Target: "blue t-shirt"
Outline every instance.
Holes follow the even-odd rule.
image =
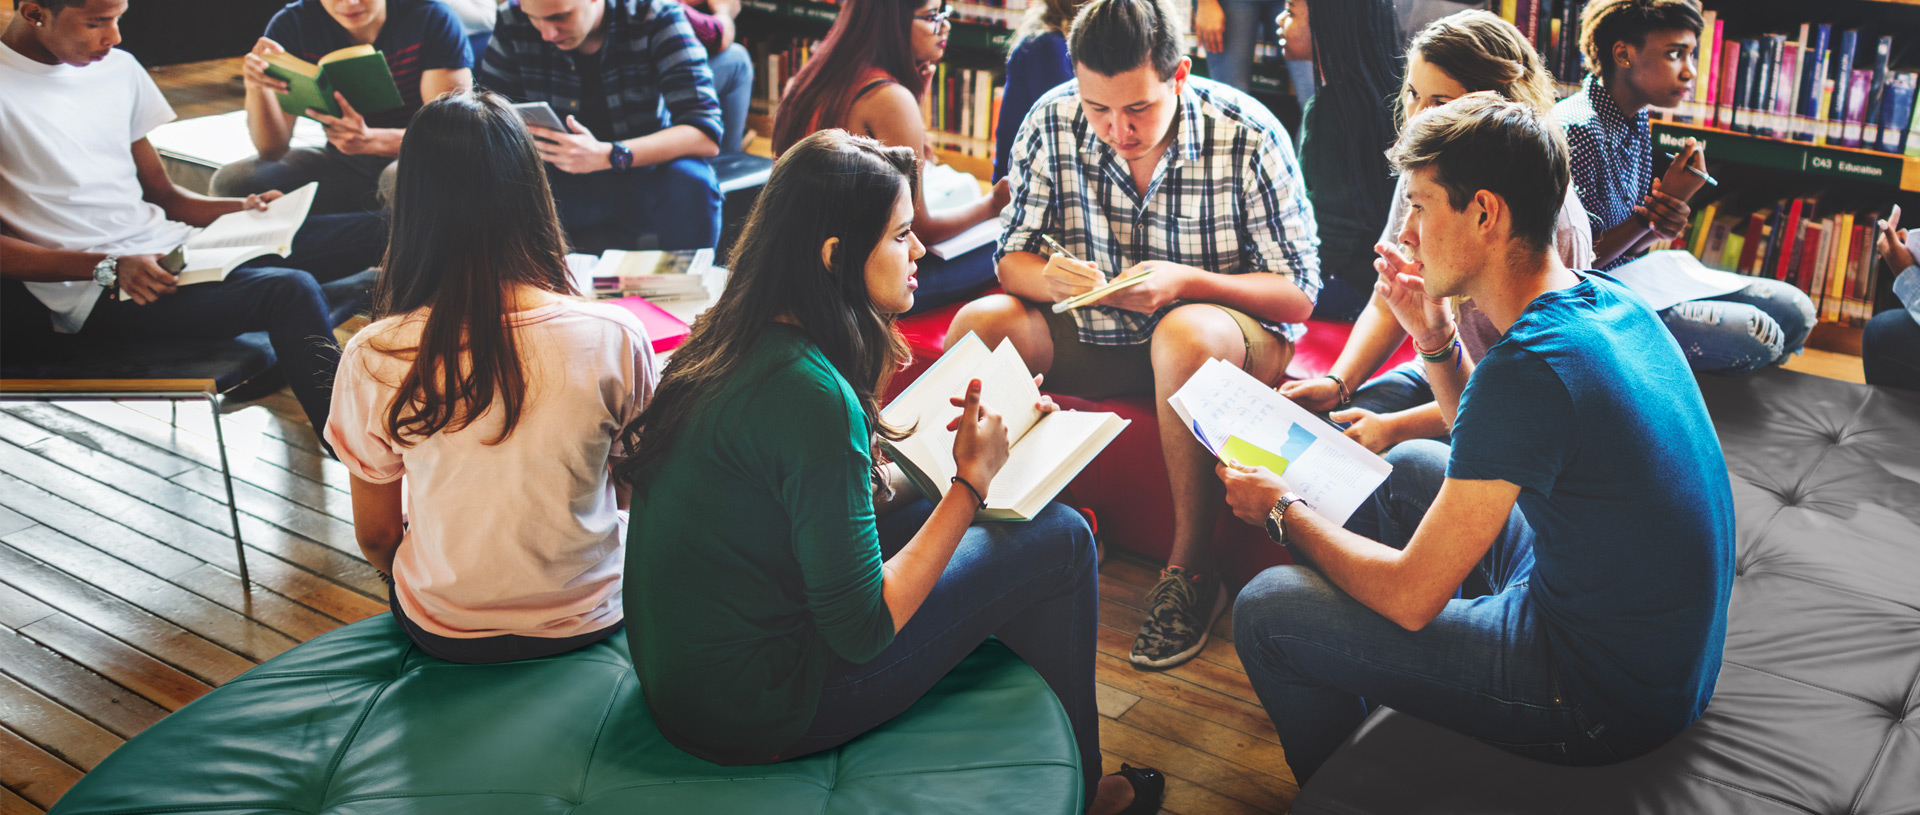
[[[1680,347],[1645,301],[1602,273],[1588,273],[1580,284],[1537,297],[1473,372],[1458,409],[1448,474],[1451,478],[1506,481],[1521,486],[1517,505],[1536,534],[1530,591],[1568,694],[1597,722],[1639,738],[1660,739],[1677,734],[1705,710],[1719,673],[1731,581],[1735,527],[1727,468],[1708,412]]]
[[[401,107],[377,113],[361,112],[371,127],[404,128],[421,105],[420,78],[425,70],[472,68],[473,61],[460,21],[447,6],[435,0],[387,0],[387,18],[372,45],[384,55],[404,102]],[[357,45],[346,30],[327,13],[319,0],[294,0],[274,15],[264,34],[294,55],[311,63],[336,50]]]
[[[1009,158],[1021,124],[1037,99],[1064,82],[1074,78],[1074,70],[1064,36],[1056,32],[1048,31],[1022,39],[1009,56],[999,120],[996,127],[993,180],[997,181],[1007,175]]]

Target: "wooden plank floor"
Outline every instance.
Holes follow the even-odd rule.
[[[345,469],[318,455],[315,441],[291,397],[282,392],[225,416],[253,583],[241,586],[228,529],[210,413],[200,404],[182,403],[176,422],[169,404],[156,402],[0,403],[0,788],[0,812],[39,812],[126,739],[251,666],[321,633],[385,610],[385,588],[355,551]],[[1118,554],[1103,567],[1097,676],[1107,770],[1123,762],[1161,767],[1171,780],[1166,811],[1191,815],[1285,811],[1296,791],[1273,732],[1232,649],[1230,618],[1215,627],[1216,640],[1195,662],[1161,674],[1135,671],[1125,661],[1156,567]]]

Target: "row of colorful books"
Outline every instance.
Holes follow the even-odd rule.
[[[1694,95],[1671,114],[1673,119],[1778,139],[1920,155],[1920,141],[1909,137],[1915,126],[1915,96],[1920,74],[1890,68],[1894,37],[1851,29],[1835,31],[1829,23],[1801,23],[1796,34],[1770,34],[1736,40],[1725,35],[1726,21],[1708,10],[1699,50]]]
[[[1578,45],[1578,26],[1581,12],[1588,0],[1498,0],[1496,12],[1508,22],[1514,24],[1535,48],[1548,72],[1561,83],[1578,83],[1585,74]]]
[[[1821,196],[1783,199],[1758,206],[1738,204],[1735,195],[1696,209],[1688,231],[1680,240],[1656,244],[1655,249],[1683,248],[1711,267],[1790,282],[1814,299],[1819,320],[1859,326],[1871,317],[1884,266],[1874,245],[1879,213],[1827,212]]]
[[[996,128],[1004,90],[1004,80],[989,70],[952,67],[943,62],[937,65],[930,92],[924,100],[931,135],[936,147],[969,156],[992,159]]]

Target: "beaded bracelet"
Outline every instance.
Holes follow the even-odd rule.
[[[950,478],[950,483],[965,486],[976,499],[977,503],[977,508],[984,508],[985,504],[984,498],[978,489],[967,480],[956,475]]]

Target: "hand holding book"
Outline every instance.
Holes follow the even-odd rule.
[[[967,496],[977,501],[976,510],[983,508],[992,480],[1009,460],[1011,444],[1008,429],[1002,416],[981,403],[982,381],[977,378],[970,380],[963,396],[949,399],[963,411],[946,428],[955,433],[952,450],[956,470],[955,477],[978,493]]]

